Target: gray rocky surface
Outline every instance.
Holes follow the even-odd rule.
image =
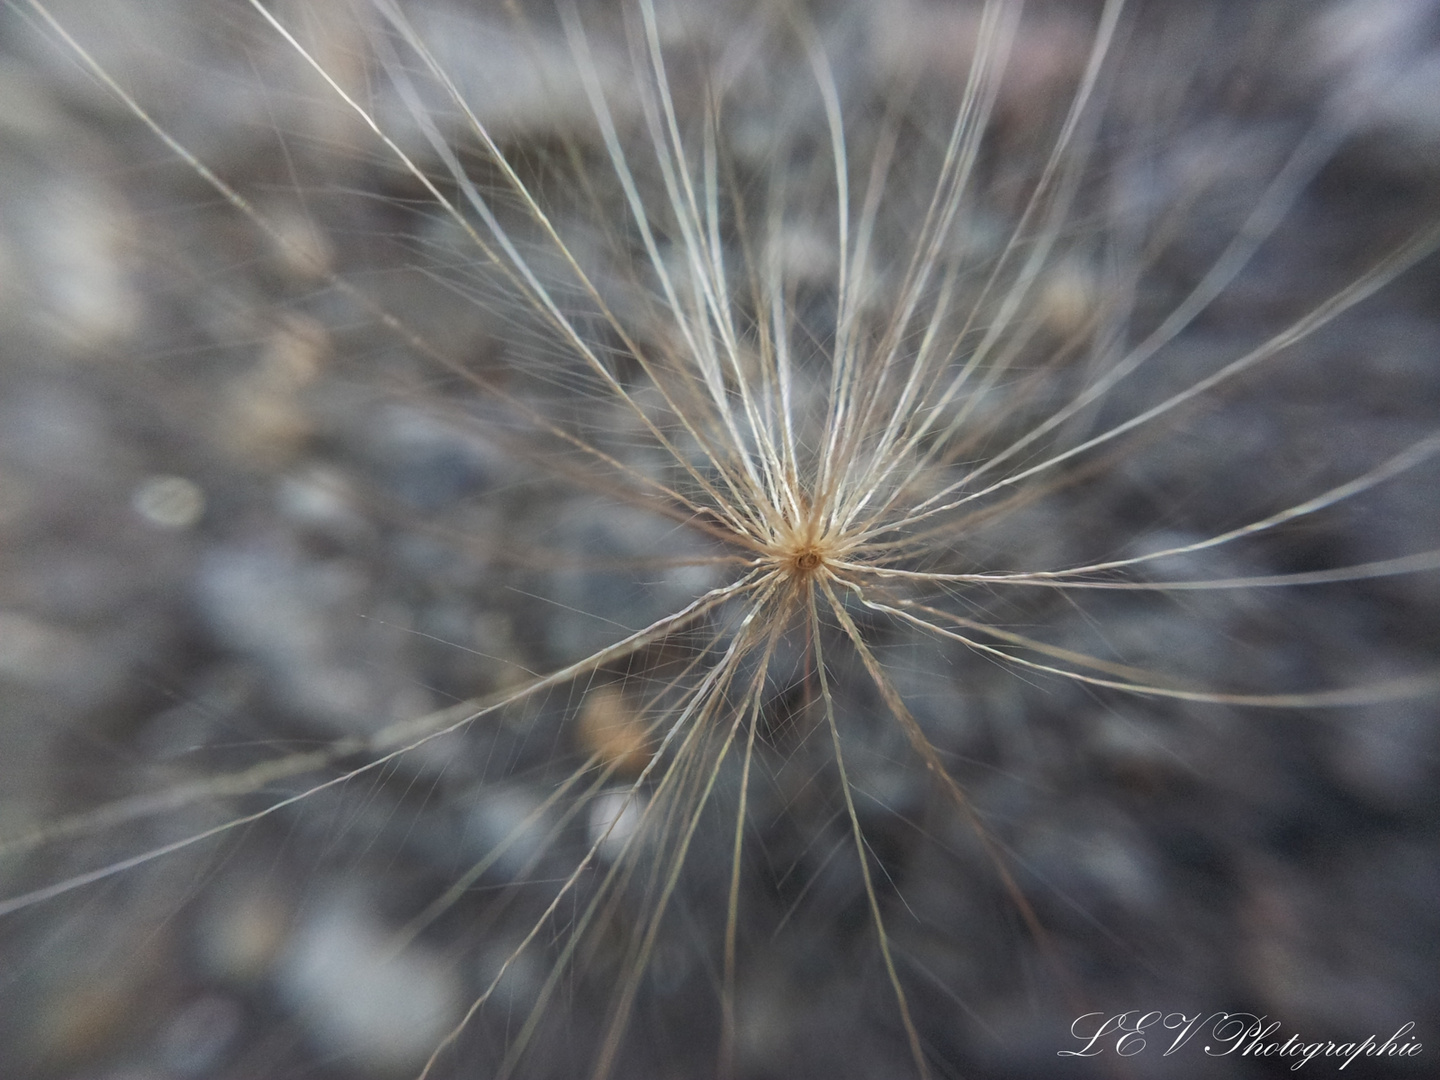
[[[589,654],[723,581],[725,568],[673,565],[713,548],[645,503],[584,482],[526,419],[384,328],[340,279],[421,331],[428,344],[652,476],[665,476],[654,447],[499,278],[474,267],[463,236],[245,4],[66,0],[50,7],[175,138],[250,199],[274,229],[263,233],[155,140],[22,3],[0,11],[0,836],[0,904],[147,853],[176,850],[0,916],[0,1076],[76,1080],[413,1076],[476,997],[496,980],[493,998],[432,1075],[494,1076],[563,953],[578,899],[505,966],[590,845],[607,833],[580,897],[619,859],[634,819],[597,773],[556,794],[599,743],[580,722],[587,685],[559,687],[238,828],[188,841],[379,757],[365,739]],[[916,1021],[937,1076],[1089,1078],[1114,1063],[1057,1059],[1081,1010],[1255,1011],[1316,1039],[1353,1039],[1416,1021],[1422,1058],[1352,1066],[1358,1077],[1429,1076],[1440,1048],[1439,727],[1435,694],[1344,709],[1264,710],[1137,698],[1017,671],[858,610],[915,716],[960,779],[996,850],[942,797],[853,657],[832,673],[850,774]],[[1256,261],[1181,338],[1075,422],[1077,439],[1186,386],[1305,312],[1440,210],[1440,8],[1420,0],[1136,5],[1093,170],[1108,181],[1044,292],[1043,333],[1061,339],[1104,286],[1130,287],[1132,336],[1160,322],[1239,226],[1318,109],[1337,109],[1350,124]],[[1440,425],[1440,271],[1434,256],[1364,306],[1093,475],[955,540],[958,565],[1049,568],[1178,547],[1262,516],[1354,477]],[[876,945],[828,737],[794,699],[770,715],[748,816],[734,1071],[742,1077],[893,1077],[913,1070]],[[975,598],[971,615],[1208,685],[1264,693],[1376,682],[1434,666],[1440,653],[1440,576],[1433,571],[1308,589]],[[406,10],[514,158],[541,177],[569,145],[588,157],[615,220],[589,221],[573,191],[551,183],[559,227],[614,309],[644,328],[654,286],[620,267],[622,216],[556,16],[542,4],[523,34],[496,6],[420,1]],[[616,1076],[714,1075],[722,936],[739,765],[725,766],[648,965]],[[964,78],[976,18],[967,5],[896,0],[813,6],[846,100],[920,76],[907,119],[922,163]],[[1241,578],[1362,563],[1440,547],[1434,462],[1277,535],[1146,565],[1155,578]],[[1032,4],[987,150],[987,191],[957,247],[998,251],[1048,147],[1037,140],[1088,49],[1088,8]],[[636,879],[586,932],[516,1075],[585,1076],[654,904],[643,880],[667,849],[636,840]],[[741,164],[792,145],[796,185],[815,173],[823,119],[798,62],[736,86],[730,150]],[[744,3],[663,5],[663,36],[682,95],[706,54],[752,73],[765,56]],[[358,79],[393,46],[375,9],[327,2],[275,6],[332,69]],[[836,253],[822,213],[774,239],[822,337]],[[1280,1076],[1276,1063],[1149,1053],[1130,1063],[1137,1077]],[[641,699],[662,689],[695,643],[681,641],[599,674]],[[372,103],[401,146],[430,171],[444,166],[391,82],[375,74]],[[878,251],[901,251],[929,189],[922,168],[896,177]],[[622,122],[640,123],[621,36],[596,36],[596,60]],[[1074,392],[1079,374],[1063,370],[1022,400],[995,395],[1016,430]],[[1131,220],[1166,223],[1168,244],[1132,275]],[[222,779],[340,746],[327,760],[247,785]],[[805,641],[797,630],[777,650],[777,682],[802,680]],[[424,917],[460,881],[458,902]],[[1045,930],[1030,934],[1017,895]]]

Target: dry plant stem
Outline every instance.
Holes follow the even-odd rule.
[[[596,654],[479,706],[466,702],[434,715],[394,724],[367,740],[341,740],[324,751],[298,757],[302,767],[291,767],[292,759],[263,764],[213,782],[213,787],[231,795],[257,791],[279,778],[310,771],[355,753],[380,754],[364,765],[251,813],[154,849],[0,902],[0,917],[114,875],[272,815],[315,794],[374,771],[426,743],[469,726],[477,720],[549,689],[586,676],[674,633],[734,597],[757,586],[752,575],[703,596],[682,610]],[[125,800],[4,844],[0,854],[31,850],[55,836],[73,835],[98,823],[107,825],[154,815],[174,808],[175,802],[162,799]],[[203,796],[198,786],[180,790],[187,800]]]
[[[789,181],[775,160],[763,215],[748,208],[726,140],[726,87],[707,77],[694,123],[673,78],[661,19],[651,0],[624,7],[625,40],[635,69],[628,122],[577,3],[559,3],[559,25],[634,241],[634,285],[659,316],[659,329],[632,318],[570,243],[557,216],[395,0],[373,0],[388,34],[374,42],[380,68],[434,159],[415,152],[261,0],[247,4],[357,120],[531,315],[580,372],[568,376],[623,414],[628,438],[664,461],[658,476],[576,421],[569,424],[451,356],[340,273],[318,274],[421,356],[518,416],[537,438],[573,455],[552,472],[581,490],[685,524],[724,550],[658,560],[597,559],[590,568],[732,567],[734,577],[613,643],[516,687],[304,753],[98,807],[0,843],[6,856],[171,813],[199,800],[241,796],[363,756],[366,763],[237,818],[0,901],[2,917],[255,822],[387,765],[423,745],[566,686],[606,677],[650,651],[701,635],[638,710],[650,756],[623,784],[618,813],[589,842],[419,1073],[431,1077],[519,962],[574,906],[549,969],[493,1074],[505,1080],[520,1071],[570,972],[588,962],[592,931],[628,918],[631,926],[590,1065],[593,1080],[622,1073],[627,1034],[707,814],[739,755],[734,827],[727,821],[718,1051],[721,1076],[737,1072],[737,994],[746,835],[784,648],[798,625],[804,636],[799,714],[822,713],[849,835],[831,853],[853,846],[868,919],[915,1072],[932,1070],[887,918],[887,870],[864,830],[842,721],[836,655],[849,652],[909,750],[973,834],[1068,996],[1078,998],[998,837],[910,706],[862,612],[916,640],[1079,687],[1203,705],[1288,709],[1336,708],[1427,695],[1440,688],[1434,669],[1373,682],[1275,693],[1241,692],[1083,651],[945,608],[982,609],[972,598],[1055,592],[1177,593],[1336,584],[1440,570],[1440,549],[1286,573],[1134,581],[1129,572],[1275,532],[1393,482],[1440,455],[1440,435],[1428,434],[1348,480],[1235,527],[1133,555],[1108,549],[1032,571],[971,569],[959,545],[986,523],[1066,489],[1097,463],[1312,336],[1440,249],[1440,221],[1420,230],[1260,343],[1072,438],[1082,420],[1177,341],[1242,276],[1352,130],[1356,118],[1327,107],[1292,147],[1230,239],[1136,345],[1102,337],[1107,312],[1097,310],[1059,351],[1028,370],[1043,328],[1032,310],[1083,196],[1120,45],[1132,31],[1123,0],[1102,4],[1055,134],[1009,232],[972,289],[953,241],[971,201],[1023,23],[1020,3],[986,0],[976,21],[974,50],[914,235],[908,235],[877,327],[869,306],[901,136],[900,107],[888,105],[866,161],[857,160],[844,91],[819,28],[789,4],[771,15],[803,54],[825,128],[820,157],[834,201],[833,336],[805,368],[797,287],[779,252]],[[392,957],[412,945],[534,829],[549,822],[519,876],[525,879],[622,769],[591,751],[502,838],[392,935]],[[186,166],[280,249],[304,255],[261,210],[166,131],[37,0],[27,9]],[[983,411],[1013,385],[1040,390],[1093,344],[1085,378],[1012,430]],[[488,192],[425,103],[428,78],[499,182]],[[604,326],[640,374],[629,378],[587,329],[587,316]],[[560,263],[551,282],[527,243]],[[1130,314],[1139,275],[1114,308]]]
[[[570,934],[530,1014],[503,1061],[497,1080],[508,1077],[518,1064],[539,1023],[549,999],[613,882],[621,875],[625,856],[643,833],[646,825],[671,790],[678,786],[686,770],[681,766],[695,747],[702,745],[708,724],[723,705],[726,692],[757,631],[755,620],[780,585],[772,580],[755,607],[745,614],[738,632],[716,666],[708,672],[673,723],[654,757],[627,792],[627,801],[635,798],[642,784],[662,760],[668,745],[682,730],[686,733],[675,753],[675,763],[665,771],[652,798],[642,812],[635,829],[626,837],[623,849]],[[614,821],[596,841],[529,935],[504,962],[506,967],[520,955],[577,881],[616,825]],[[629,1018],[629,1006],[622,996],[595,1071],[602,1076],[611,1066],[620,1031]],[[642,953],[648,950],[683,863],[683,851],[703,808],[703,801],[693,815],[663,898],[657,906]],[[504,965],[489,988],[479,997],[446,1042],[455,1039],[498,984],[504,971]],[[724,744],[727,750],[736,731],[733,724]],[[719,769],[712,772],[705,791],[709,792]],[[763,686],[763,671],[756,685]],[[633,984],[626,994],[633,999]]]
[[[762,698],[756,694],[749,718],[742,769],[731,859],[730,883],[726,908],[722,993],[721,997],[722,1021],[718,1075],[724,1080],[734,1075],[736,1027],[735,1006],[736,953],[743,843],[747,816],[750,781],[757,732],[761,717]],[[764,659],[768,662],[774,641],[768,643]]]
[[[751,733],[755,728],[768,674],[768,666],[780,634],[776,627],[768,629],[766,642],[756,671],[734,715],[685,827],[662,890],[655,904],[634,962],[617,998],[612,1020],[595,1067],[595,1080],[602,1080],[610,1075],[642,976],[648,965],[662,921],[676,889],[690,845],[720,773],[720,767],[729,753],[742,723],[749,714]],[[724,698],[717,695],[712,700],[716,706],[710,715],[697,716],[697,724],[712,724]],[[751,633],[750,625],[742,625],[740,635]],[[727,924],[727,942],[734,938]],[[737,817],[737,828],[743,824],[743,818]],[[738,887],[732,882],[732,896]],[[755,634],[763,632],[763,628],[756,627]]]
[[[666,439],[620,387],[619,394],[673,456],[714,499],[715,508],[704,508],[645,474],[631,468],[541,416],[526,403],[431,346],[427,340],[348,281],[317,267],[330,284],[348,295],[419,352],[517,410],[547,434],[600,461],[643,487],[653,490],[700,519],[729,505]],[[501,259],[427,175],[379,128],[375,120],[353,100],[258,0],[248,0],[365,123],[468,236],[489,263],[505,274],[522,293],[533,296],[561,332],[609,385],[614,379],[558,309],[495,221],[483,199],[462,170],[457,173],[473,204],[492,225],[509,259]],[[280,248],[303,264],[310,262],[310,253],[296,246],[295,241],[274,227],[247,199],[219,177],[157,123],[142,107],[51,14],[40,0],[25,0],[100,82],[113,92],[164,144]],[[510,177],[531,203],[538,220],[549,229],[549,223],[513,172]],[[731,535],[732,542],[744,543],[747,535],[739,522],[730,523],[740,531]],[[569,259],[569,253],[551,228],[552,238]],[[614,329],[623,334],[623,327],[607,313]],[[603,304],[598,294],[585,278],[593,299]],[[445,154],[456,171],[461,168],[446,149]],[[511,259],[525,281],[515,279]],[[532,294],[525,291],[532,281],[539,292]]]
[[[391,947],[398,952],[419,934],[423,928],[460,900],[468,888],[502,857],[530,826],[543,820],[550,808],[562,799],[566,792],[600,763],[601,757],[593,754],[526,817],[509,836],[496,845],[489,854],[460,876],[452,887],[439,897],[395,936]],[[612,761],[596,773],[585,792],[553,825],[545,842],[517,874],[520,879],[525,879],[538,863],[544,851],[585,807],[589,797],[604,788],[619,771],[619,762]],[[666,692],[662,688],[653,699],[642,706],[641,713],[654,713],[657,717],[645,731],[646,739],[654,739],[662,726],[667,728],[661,739],[668,739],[674,730],[658,707],[658,698]],[[712,642],[688,662],[676,679],[685,679],[706,660],[716,643]],[[629,797],[633,798],[646,774],[642,772],[642,777],[630,786]],[[601,838],[602,845],[615,827],[613,822]]]
[[[922,1079],[928,1077],[929,1072],[918,1033],[912,1019],[907,997],[896,968],[885,923],[875,891],[867,846],[855,807],[851,785],[845,765],[841,741],[835,717],[834,703],[826,673],[826,661],[820,641],[820,630],[814,584],[807,591],[807,607],[816,656],[816,672],[827,723],[832,738],[837,770],[858,860],[860,864],[867,901],[874,924],[887,975],[892,988],[915,1065]],[[822,579],[819,583],[835,611],[843,616],[843,610],[835,600],[827,582]]]

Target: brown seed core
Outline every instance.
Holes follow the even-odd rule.
[[[797,570],[803,572],[813,571],[821,565],[822,558],[818,551],[811,549],[800,552],[794,557],[794,565]]]

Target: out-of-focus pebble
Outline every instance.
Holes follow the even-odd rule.
[[[133,492],[131,503],[136,512],[149,523],[159,528],[179,530],[190,528],[200,520],[205,510],[205,497],[203,489],[195,482],[185,477],[168,475],[157,475],[146,478]]]
[[[27,325],[82,350],[93,350],[118,340],[134,329],[141,315],[141,302],[131,277],[130,253],[135,225],[118,188],[108,178],[99,142],[71,122],[16,65],[0,62],[0,97],[7,105],[0,119],[0,325],[12,322]]]
[[[183,1007],[169,1021],[160,1033],[157,1056],[164,1067],[174,1075],[181,1077],[203,1077],[218,1065],[241,1031],[244,1017],[240,1003],[231,997],[207,993]]]
[[[1360,126],[1401,136],[1415,153],[1428,151],[1430,164],[1440,164],[1440,156],[1434,149],[1440,130],[1440,36],[1435,30],[1440,5],[1431,0],[1340,0],[1313,24],[1311,52],[1316,70],[1323,75],[1337,105]]]
[[[258,543],[247,547],[214,550],[203,564],[197,585],[201,611],[216,634],[231,648],[261,661],[273,677],[272,690],[286,706],[316,721],[347,731],[366,730],[389,719],[387,704],[394,695],[381,673],[364,661],[367,640],[383,654],[382,640],[392,635],[376,620],[364,620],[366,577],[358,565],[338,560],[310,561],[286,543]]]
[[[470,808],[466,816],[466,837],[470,855],[475,861],[494,858],[495,873],[511,880],[542,853],[552,822],[550,816],[540,811],[542,799],[534,790],[518,784],[478,785],[468,799]]]
[[[343,893],[326,896],[293,933],[277,966],[277,987],[321,1053],[343,1057],[354,1066],[376,1075],[398,1075],[420,1067],[460,1017],[462,992],[461,981],[450,960],[417,942],[395,954],[387,928],[359,898]]]
[[[0,610],[0,676],[32,685],[45,685],[63,682],[82,666],[91,653],[88,642],[84,636],[15,611]]]
[[[224,438],[238,455],[268,464],[289,459],[311,434],[314,424],[301,394],[316,378],[328,355],[328,334],[318,322],[292,315],[272,330],[258,364],[229,384],[224,401]]]
[[[270,972],[288,936],[291,908],[275,890],[255,884],[225,890],[213,898],[204,911],[199,923],[196,945],[197,958],[202,968],[213,977],[225,983],[238,984],[254,983]]]
[[[598,855],[602,861],[612,862],[626,853],[626,845],[631,844],[630,855],[635,854],[632,840],[640,828],[646,800],[642,792],[631,793],[627,790],[615,790],[600,794],[591,804],[589,812],[589,828],[591,845],[599,844]]]
[[[585,749],[600,756],[602,765],[613,765],[621,776],[637,774],[650,760],[652,749],[643,719],[636,704],[628,699],[622,691],[612,686],[595,687],[587,693],[579,715],[579,738]]]

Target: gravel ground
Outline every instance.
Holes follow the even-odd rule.
[[[637,696],[677,676],[696,642],[675,639],[198,843],[184,843],[372,761],[394,725],[439,715],[585,657],[723,581],[710,539],[595,481],[466,370],[647,470],[658,468],[631,416],[607,399],[422,190],[244,3],[57,0],[50,8],[177,141],[254,204],[269,234],[158,141],[22,2],[0,9],[0,952],[0,1076],[136,1080],[414,1076],[543,913],[590,843],[620,816],[596,863],[631,826],[610,789],[562,788],[590,752],[630,776],[649,755],[635,718]],[[1412,1021],[1419,1057],[1356,1060],[1358,1077],[1431,1076],[1440,1046],[1440,734],[1434,693],[1345,708],[1263,709],[1144,698],[1014,670],[876,619],[865,630],[986,827],[989,848],[924,769],[857,662],[835,668],[838,721],[903,983],[934,1075],[972,1077],[1278,1077],[1295,1062],[1149,1047],[1133,1056],[1060,1057],[1079,1014],[1254,1012],[1307,1041],[1381,1039]],[[1062,434],[1073,443],[1195,382],[1300,317],[1440,213],[1440,6],[1425,0],[1230,4],[1174,1],[1133,8],[1063,247],[1046,276],[1035,348],[1063,338],[1093,310],[1123,310],[1132,341],[1161,322],[1209,267],[1322,115],[1346,117],[1269,244],[1181,336]],[[1317,334],[1041,498],[946,541],[936,564],[992,569],[1058,567],[1177,547],[1272,514],[1371,470],[1440,423],[1440,265],[1433,256]],[[745,1077],[887,1077],[915,1072],[871,923],[827,733],[795,692],[770,706],[750,808],[741,912],[735,1074]],[[973,598],[972,616],[1240,694],[1365,685],[1435,668],[1440,649],[1440,576],[1434,570],[1305,588]],[[557,18],[542,6],[523,29],[496,4],[415,0],[408,15],[536,190],[616,311],[655,338],[649,302],[616,241],[625,214]],[[894,260],[914,234],[976,29],[964,4],[811,4],[863,155],[907,79],[900,160],[876,247]],[[616,1077],[713,1076],[738,763],[723,768],[640,985]],[[672,3],[661,27],[678,99],[694,110],[704,56],[739,65],[727,150],[743,167],[785,148],[801,180],[822,166],[827,140],[802,53],[762,71],[751,4]],[[1149,564],[1161,579],[1242,578],[1361,564],[1440,548],[1435,462],[1265,536]],[[1032,4],[984,148],[970,246],[1004,244],[1089,48],[1090,5]],[[668,849],[656,846],[583,937],[515,1075],[587,1076],[655,899],[642,880]],[[517,960],[432,1076],[491,1077],[516,1046],[598,875],[592,873]],[[378,21],[337,0],[275,6],[428,171],[444,167],[383,71]],[[803,199],[779,238],[807,332],[831,334],[835,241]],[[1085,356],[997,399],[1001,437],[1064,402],[1086,376]],[[638,122],[617,18],[597,3],[592,46],[623,125]],[[775,658],[776,686],[805,682],[805,636],[796,630]],[[562,171],[572,152],[612,221],[599,223]],[[476,174],[498,180],[478,149],[447,128]],[[378,324],[376,310],[399,314],[425,347]],[[409,929],[459,881],[459,899],[412,934]],[[537,273],[562,271],[531,235]]]

